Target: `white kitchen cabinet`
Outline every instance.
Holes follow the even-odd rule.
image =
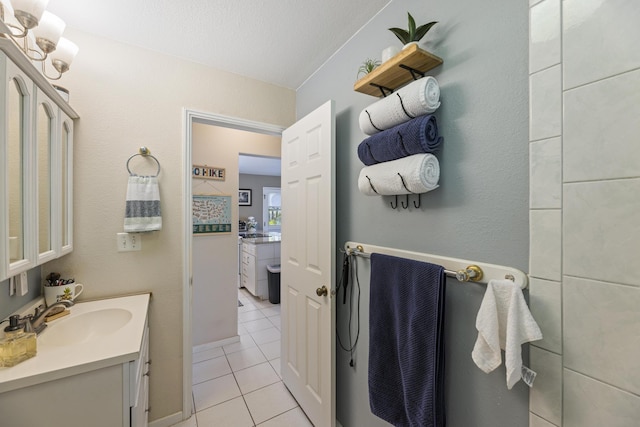
[[[251,243],[247,242],[243,243],[242,268],[242,284],[250,293],[259,298],[264,299],[268,298],[268,276],[267,265],[276,264],[280,264],[280,242]]]

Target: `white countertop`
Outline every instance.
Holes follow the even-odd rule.
[[[0,393],[86,372],[135,360],[139,357],[147,316],[150,294],[138,295],[77,303],[69,308],[71,314],[48,323],[48,327],[38,336],[37,355],[15,366],[0,368]],[[87,312],[123,308],[131,313],[131,319],[119,329],[108,335],[100,335],[99,339],[89,336],[80,342],[64,345],[51,345],[46,338],[46,334],[54,330],[57,326]]]
[[[271,232],[269,236],[263,237],[242,237],[242,242],[245,243],[254,244],[277,243],[281,243],[281,233]]]

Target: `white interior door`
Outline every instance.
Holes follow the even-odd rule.
[[[284,382],[315,427],[335,426],[335,306],[332,296],[335,274],[335,142],[335,126],[334,101],[329,101],[284,131],[282,135],[282,210],[284,217],[282,223],[281,264],[282,341],[281,370]]]

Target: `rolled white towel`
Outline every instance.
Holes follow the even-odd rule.
[[[439,163],[436,157],[431,154],[417,154],[405,158],[363,167],[360,173],[358,181],[358,189],[364,194],[369,196],[384,195],[398,195],[424,193],[437,188],[440,174]]]
[[[360,129],[367,135],[372,135],[408,121],[419,116],[435,112],[440,105],[440,90],[438,82],[434,77],[426,76],[403,87],[396,92],[389,95],[370,105],[361,112],[359,118]]]

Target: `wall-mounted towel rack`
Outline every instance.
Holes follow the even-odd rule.
[[[135,176],[138,174],[133,173],[130,168],[129,165],[130,162],[134,157],[139,156],[148,157],[154,160],[157,164],[157,171],[155,176],[157,177],[159,174],[161,169],[160,164],[156,157],[153,156],[148,148],[144,146],[140,147],[139,152],[129,157],[126,163],[126,167],[128,171],[131,176]]]
[[[525,289],[528,285],[528,279],[525,273],[515,268],[460,259],[404,250],[365,244],[350,241],[345,243],[344,248],[347,254],[366,258],[370,258],[371,253],[377,253],[431,263],[443,266],[445,269],[445,274],[450,277],[454,277],[463,282],[470,281],[480,283],[487,283],[491,280],[504,279],[508,279],[514,281],[521,289]]]
[[[410,190],[407,186],[404,177],[399,173],[396,174],[400,177],[403,187],[411,194],[418,195],[418,202],[417,204],[414,199],[413,203],[415,208],[421,208],[421,193],[415,193]],[[409,206],[409,194],[405,194],[405,198],[406,204],[405,202],[401,202],[403,209],[407,209]],[[375,188],[369,176],[365,175],[371,188],[374,193],[379,194]],[[395,195],[395,206],[393,201],[390,202],[390,206],[394,209],[398,209],[398,195]]]

